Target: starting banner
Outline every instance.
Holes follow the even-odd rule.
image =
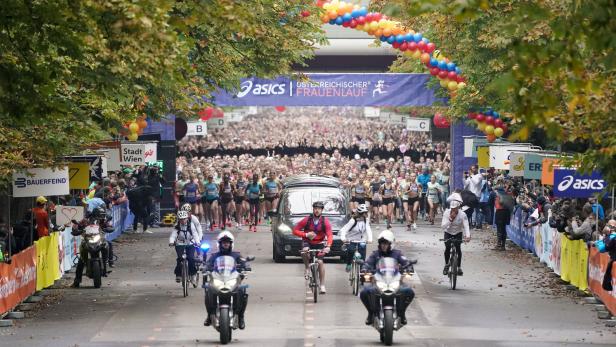
[[[33,245],[12,257],[11,264],[0,263],[0,314],[10,311],[29,296],[35,292],[36,288],[36,250]]]
[[[273,79],[250,78],[242,80],[239,90],[232,94],[222,91],[213,92],[211,102],[219,106],[277,106],[281,105],[290,106],[430,106],[437,102],[445,102],[435,96],[434,90],[428,87],[429,74],[393,73],[306,73],[307,81],[292,80],[286,77],[280,77]]]
[[[599,253],[595,247],[591,247],[588,260],[588,284],[592,293],[597,296],[613,315],[616,315],[616,264],[612,264],[612,283],[613,289],[610,293],[602,288],[602,284],[604,277],[610,258],[607,253]]]
[[[59,249],[59,233],[54,232],[49,236],[47,236],[35,241],[37,262],[36,269],[36,290],[40,290],[48,287],[54,284],[54,281],[61,277],[60,268]]]

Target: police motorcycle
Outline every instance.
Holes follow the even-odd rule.
[[[380,333],[380,339],[385,345],[390,346],[393,342],[393,332],[400,329],[403,325],[400,322],[397,316],[397,301],[401,300],[400,293],[401,282],[408,283],[413,273],[412,265],[417,261],[411,262],[408,267],[399,270],[399,263],[393,258],[385,257],[378,260],[374,274],[368,273],[363,273],[362,282],[366,283],[370,283],[377,289],[375,294],[371,298],[372,307],[375,308],[375,315],[372,326]]]
[[[203,267],[203,289],[212,291],[217,299],[216,306],[216,311],[212,317],[212,326],[219,332],[221,344],[226,344],[230,342],[232,338],[232,331],[238,329],[238,316],[234,314],[234,305],[239,305],[236,302],[236,295],[241,291],[245,291],[247,285],[241,283],[247,277],[247,273],[252,272],[248,263],[256,258],[249,256],[242,259],[246,265],[241,269],[232,256],[221,256],[215,259],[212,271],[207,271]],[[206,243],[202,243],[200,247],[205,259],[210,246]]]
[[[79,254],[79,258],[76,272],[81,273],[85,264],[86,276],[94,281],[94,288],[100,288],[102,283],[102,277],[106,277],[107,273],[107,269],[106,262],[102,259],[109,254],[108,245],[106,240],[105,233],[109,233],[113,232],[113,228],[100,224],[102,218],[107,221],[105,210],[99,212],[96,208],[89,217],[80,222],[73,220],[72,221],[77,227],[73,227],[72,236],[81,236],[81,241]]]

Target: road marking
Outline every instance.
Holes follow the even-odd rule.
[[[305,317],[305,320],[308,321],[314,321],[314,318],[312,317]]]

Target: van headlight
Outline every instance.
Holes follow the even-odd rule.
[[[292,233],[292,229],[286,224],[285,223],[281,223],[278,227],[278,230],[283,233],[288,234]]]

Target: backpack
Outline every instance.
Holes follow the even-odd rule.
[[[326,232],[325,226],[325,223],[324,216],[321,215],[320,217],[319,224],[321,227],[322,234]],[[306,226],[312,226],[314,225],[313,220],[313,214],[310,214],[307,221]],[[317,232],[315,229],[314,232]]]

